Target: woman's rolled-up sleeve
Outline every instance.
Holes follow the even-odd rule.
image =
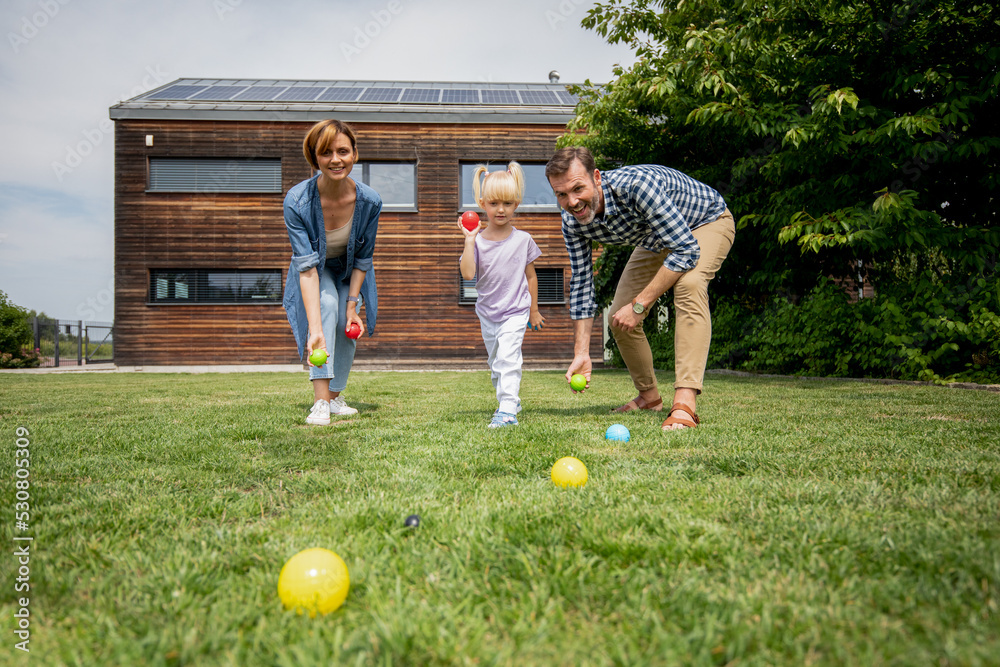
[[[292,249],[292,267],[300,273],[319,266],[320,260],[318,252],[313,249],[306,227],[305,222],[301,216],[295,209],[287,197],[283,206],[285,223]]]

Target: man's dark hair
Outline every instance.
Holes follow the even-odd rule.
[[[546,165],[545,170],[546,179],[557,176],[560,176],[568,172],[574,162],[579,161],[586,170],[588,174],[592,174],[596,167],[595,159],[588,148],[580,146],[571,146],[557,150],[553,156]]]

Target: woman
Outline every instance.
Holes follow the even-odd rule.
[[[324,120],[312,126],[303,143],[304,157],[318,174],[292,187],[284,199],[284,217],[292,249],[292,258],[282,300],[301,356],[323,348],[330,356],[321,367],[308,362],[314,394],[314,404],[306,420],[308,424],[327,425],[332,417],[356,414],[357,410],[347,405],[342,397],[355,355],[356,341],[345,334],[353,324],[372,335],[376,323],[377,298],[373,262],[373,253],[382,201],[378,194],[367,186],[349,177],[358,156],[355,133],[348,125],[337,120]],[[365,323],[358,314],[362,302],[365,306]]]

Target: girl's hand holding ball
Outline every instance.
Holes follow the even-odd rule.
[[[475,211],[467,211],[461,215],[460,221],[463,227],[469,231],[472,231],[480,227],[480,219],[478,215]]]

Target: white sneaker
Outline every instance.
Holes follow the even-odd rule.
[[[315,402],[306,420],[308,424],[317,425],[330,425],[330,402],[320,399]]]
[[[497,428],[509,426],[518,426],[518,421],[515,414],[503,412],[497,410],[494,414],[490,424],[486,427],[491,428]]]
[[[331,415],[342,416],[347,416],[357,414],[358,410],[347,405],[342,396],[338,396],[329,403],[329,412]]]

